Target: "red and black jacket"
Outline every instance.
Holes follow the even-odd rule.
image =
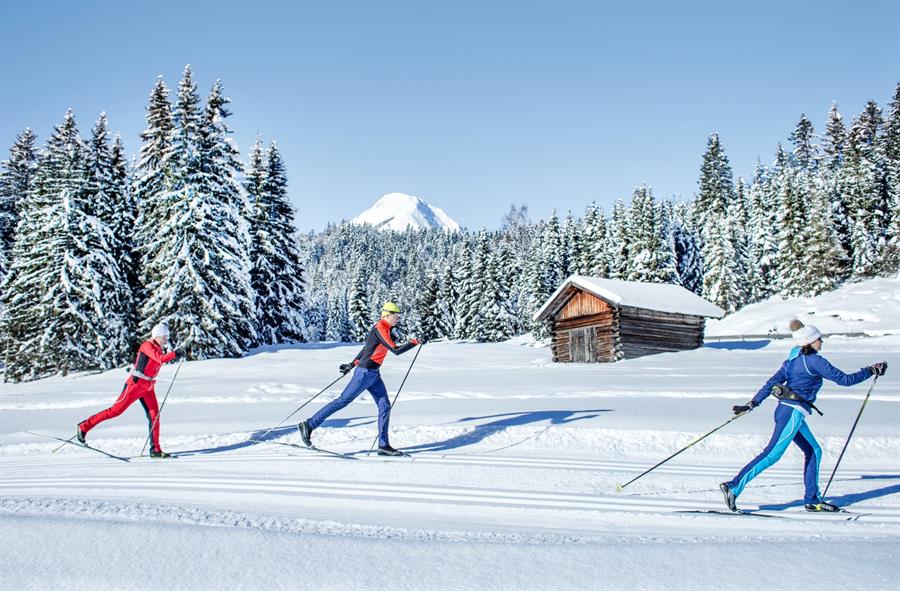
[[[353,361],[355,365],[368,369],[379,369],[388,351],[399,355],[415,347],[415,343],[411,342],[398,346],[395,343],[394,331],[388,322],[382,319],[373,326],[368,335],[363,348]]]
[[[175,357],[175,352],[165,353],[160,345],[153,339],[143,342],[139,349],[134,366],[136,370],[149,378],[155,378],[159,372],[162,365],[174,359]]]

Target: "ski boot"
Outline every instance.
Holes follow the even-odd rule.
[[[817,501],[819,502],[805,504],[806,511],[811,512],[840,512],[841,508],[833,504],[827,502],[821,501]]]
[[[150,450],[150,457],[153,458],[167,459],[172,457],[170,454],[161,450]]]
[[[300,437],[304,444],[308,447],[312,447],[311,436],[313,429],[310,428],[307,421],[302,421],[304,422],[299,423],[297,427],[300,433]]]
[[[720,483],[720,489],[724,496],[725,501],[730,511],[734,512],[738,512],[736,505],[736,498],[730,487],[728,487],[727,483]]]
[[[79,423],[76,427],[76,433],[75,438],[77,442],[83,445],[86,445],[86,434],[81,428]]]
[[[378,447],[377,454],[383,456],[400,456],[404,455],[403,452],[394,448],[388,445]]]

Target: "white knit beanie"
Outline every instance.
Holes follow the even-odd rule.
[[[167,325],[161,323],[154,326],[151,333],[151,337],[154,338],[162,336],[169,337],[170,334]]]
[[[817,328],[811,325],[805,325],[792,333],[793,340],[796,345],[802,347],[810,344],[821,338],[821,333]]]

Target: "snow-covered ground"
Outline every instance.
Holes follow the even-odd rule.
[[[730,406],[748,400],[783,360],[791,346],[789,340],[724,341],[697,350],[600,365],[551,363],[549,350],[522,338],[499,344],[431,343],[423,347],[393,412],[392,443],[413,457],[385,459],[366,455],[375,435],[374,404],[364,395],[313,433],[317,445],[353,455],[354,461],[326,456],[312,451],[253,441],[338,375],[336,367],[356,354],[356,345],[324,344],[262,350],[244,359],[184,363],[161,418],[163,447],[179,457],[168,461],[136,458],[124,463],[70,445],[51,455],[56,442],[26,434],[26,430],[69,437],[77,422],[112,403],[122,387],[123,370],[3,385],[0,400],[0,584],[3,589],[546,589],[898,589],[900,571],[900,330],[886,336],[826,339],[823,354],[848,372],[886,358],[892,368],[879,379],[829,492],[830,497],[855,515],[811,515],[802,511],[802,456],[794,449],[746,488],[738,505],[779,517],[714,515],[686,511],[724,508],[718,486],[761,450],[772,432],[772,400],[618,493],[615,488],[731,417]],[[826,416],[808,419],[824,450],[823,488],[872,380],[849,389],[826,383],[818,401]],[[136,457],[146,439],[146,421],[138,403],[123,415],[92,430],[88,441],[111,453]],[[382,374],[393,395],[415,353],[388,358]],[[270,442],[300,442],[293,420],[263,437]],[[296,415],[303,419],[338,392],[343,381]],[[167,365],[156,388],[162,398],[176,367]],[[890,333],[891,315],[882,313],[879,328]]]
[[[707,336],[763,335],[774,334],[789,335],[788,322],[793,318],[815,325],[825,334],[838,333],[846,334],[859,333],[875,336],[900,333],[900,275],[889,278],[879,278],[847,284],[836,290],[816,297],[782,298],[777,296],[763,302],[746,306],[736,313],[719,320],[708,320],[706,332]]]

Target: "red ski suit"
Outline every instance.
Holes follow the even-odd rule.
[[[92,416],[78,426],[85,434],[101,422],[119,416],[136,400],[140,400],[146,414],[148,422],[148,429],[152,429],[152,450],[160,450],[159,437],[159,424],[157,420],[158,404],[155,394],[154,387],[155,381],[141,378],[131,375],[127,380],[119,397],[112,406]],[[164,353],[162,347],[153,340],[147,340],[140,347],[135,361],[134,368],[148,378],[155,378],[163,364],[175,358],[175,352]]]

